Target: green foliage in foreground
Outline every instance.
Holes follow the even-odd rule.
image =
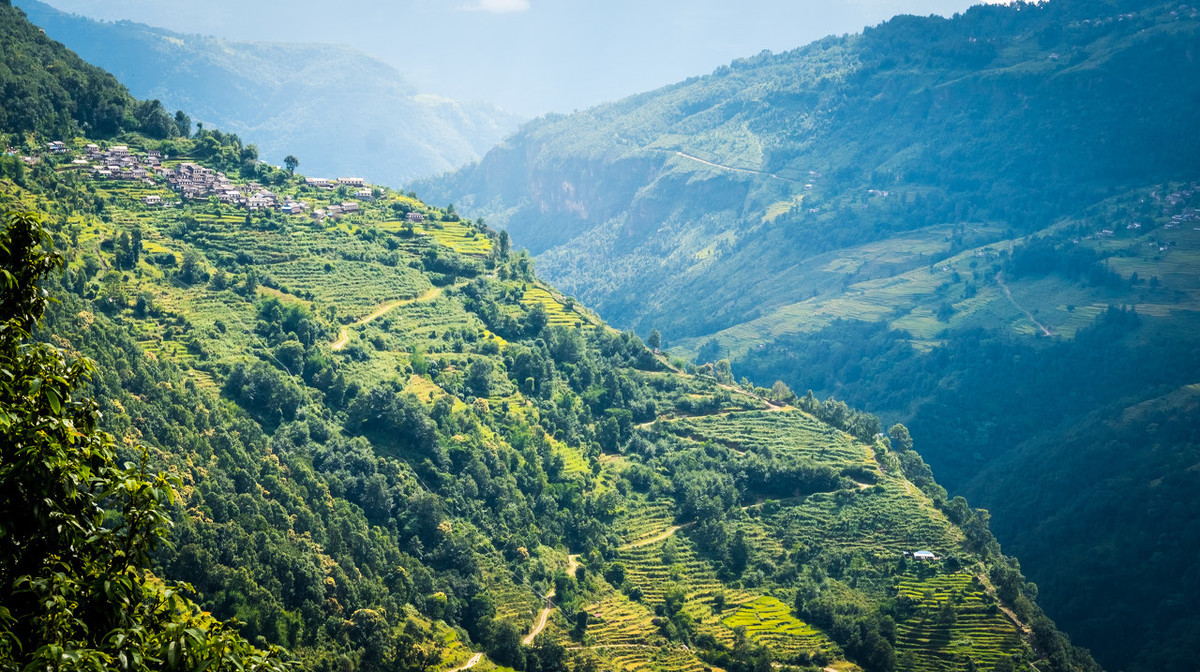
[[[78,392],[94,371],[88,359],[68,359],[61,349],[31,340],[30,329],[41,319],[47,299],[39,281],[62,262],[34,213],[9,213],[0,232],[0,301],[7,316],[0,333],[0,670],[284,670],[278,651],[262,652],[251,646],[231,627],[212,618],[189,599],[187,586],[160,580],[149,570],[153,547],[170,534],[170,512],[178,483],[164,474],[148,471],[145,449],[139,462],[120,463],[112,436],[98,429],[98,405]]]

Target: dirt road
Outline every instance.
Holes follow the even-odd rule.
[[[401,306],[419,302],[424,302],[434,299],[442,293],[442,288],[433,288],[414,298],[398,300],[382,304],[366,316],[354,322],[348,326],[358,327],[366,324]],[[348,327],[344,327],[340,330],[338,338],[332,344],[332,350],[337,351],[342,349],[349,343],[349,334]]]
[[[468,662],[461,666],[450,671],[451,672],[463,672],[475,666],[481,661],[483,654],[481,653],[476,653]]]
[[[1036,320],[1032,313],[1019,304],[1014,298],[1008,285],[1004,282],[1002,273],[998,273],[995,277],[997,282],[1004,292],[1009,302],[1020,311],[1035,325],[1042,331],[1045,336],[1053,336],[1053,332]]]
[[[552,587],[545,597],[546,606],[540,611],[538,619],[533,628],[522,640],[522,644],[530,645],[536,637],[539,634],[545,629],[551,612],[556,608],[552,601],[555,595],[555,591]],[[573,576],[576,570],[580,565],[578,561],[579,554],[568,555],[568,561],[567,574]]]

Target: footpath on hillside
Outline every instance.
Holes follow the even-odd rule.
[[[751,174],[775,179],[794,184],[801,184],[799,181],[783,177],[776,174],[757,170],[728,166],[712,162],[677,150],[675,154],[680,157],[712,167],[732,172]]]
[[[1013,296],[1011,289],[1004,281],[1002,272],[998,272],[995,277],[998,284],[1002,289],[1009,302],[1026,316],[1034,325],[1040,329],[1045,337],[1053,336],[1053,332],[1048,328],[1037,320],[1032,313],[1017,302]]]
[[[414,298],[398,300],[382,304],[369,314],[345,327],[342,327],[337,338],[332,344],[332,350],[337,351],[342,349],[349,343],[349,327],[360,327],[372,321],[401,306],[433,300],[442,293],[442,288],[436,286]]]
[[[533,642],[537,635],[543,631],[548,623],[548,619],[555,606],[552,601],[555,595],[555,591],[552,587],[545,596],[545,607],[540,611],[538,619],[529,633],[523,638],[522,643],[525,645],[529,645]],[[568,555],[568,561],[567,574],[574,575],[576,569],[580,566],[578,560],[579,554]]]
[[[463,672],[475,666],[482,660],[483,654],[481,653],[476,653],[463,665],[448,672]]]

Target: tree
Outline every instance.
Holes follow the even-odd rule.
[[[135,226],[130,234],[130,242],[129,253],[132,259],[132,265],[136,266],[140,260],[140,256],[142,249],[142,232],[140,227]]]
[[[192,122],[190,116],[186,114],[183,110],[177,110],[174,117],[174,122],[176,126],[179,136],[183,138],[189,138],[191,135],[191,128]]]
[[[957,621],[957,612],[951,599],[947,598],[941,604],[937,614],[937,623],[944,625],[954,625]]]
[[[177,135],[178,129],[175,120],[166,111],[158,99],[147,101],[142,101],[135,104],[133,112],[141,131],[145,134],[156,139],[165,139]]]
[[[590,615],[586,610],[581,608],[575,613],[575,622],[573,630],[573,635],[576,640],[582,640],[586,632],[588,626]]]
[[[912,450],[914,443],[909,431],[905,425],[897,423],[889,429],[888,434],[894,449],[901,452]]]
[[[499,259],[503,261],[508,260],[510,249],[510,236],[506,230],[501,230],[498,235],[497,240],[497,254]]]
[[[188,587],[160,580],[149,571],[150,553],[170,528],[169,510],[179,482],[148,469],[146,450],[134,449],[137,460],[119,465],[114,438],[98,429],[98,404],[77,393],[95,369],[86,359],[68,360],[62,349],[32,340],[31,330],[41,318],[48,300],[38,281],[62,262],[34,213],[9,213],[0,232],[0,306],[6,318],[0,329],[0,462],[0,638],[0,671],[35,670],[201,670],[286,670],[276,649],[264,653],[252,647],[228,625],[217,621],[183,595]]]
[[[658,329],[654,328],[651,332],[646,342],[648,347],[657,352],[662,344],[662,336]]]
[[[478,358],[469,367],[465,383],[468,389],[477,397],[486,397],[490,396],[491,390],[491,377],[493,368],[490,360],[483,358]]]
[[[531,338],[535,338],[539,335],[549,322],[548,314],[544,305],[540,302],[534,304],[529,311],[525,319],[525,328],[526,332]]]
[[[294,155],[289,154],[284,159],[284,165],[290,176],[293,174],[300,163],[297,157]]]
[[[179,278],[189,285],[207,279],[204,269],[204,261],[202,256],[190,248],[185,250],[179,272]]]

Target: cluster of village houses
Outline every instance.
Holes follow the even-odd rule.
[[[114,145],[103,151],[97,144],[87,144],[84,149],[84,155],[74,160],[73,164],[82,167],[90,166],[95,179],[138,182],[154,185],[164,181],[185,201],[205,200],[214,197],[220,202],[244,207],[249,211],[278,210],[285,214],[298,215],[308,211],[308,203],[281,197],[255,182],[238,185],[233,184],[224,173],[193,163],[180,163],[171,168],[163,166],[161,153],[152,149],[144,154],[133,152],[125,145]],[[311,187],[333,189],[343,185],[358,189],[353,193],[356,199],[371,200],[375,196],[362,177],[342,177],[335,180],[324,178],[306,178],[306,184]],[[358,212],[361,208],[357,202],[343,202],[312,211],[311,216],[319,220]],[[60,140],[46,144],[47,153],[58,154],[69,152],[69,147]],[[151,194],[140,199],[147,205],[171,205],[161,195]]]

